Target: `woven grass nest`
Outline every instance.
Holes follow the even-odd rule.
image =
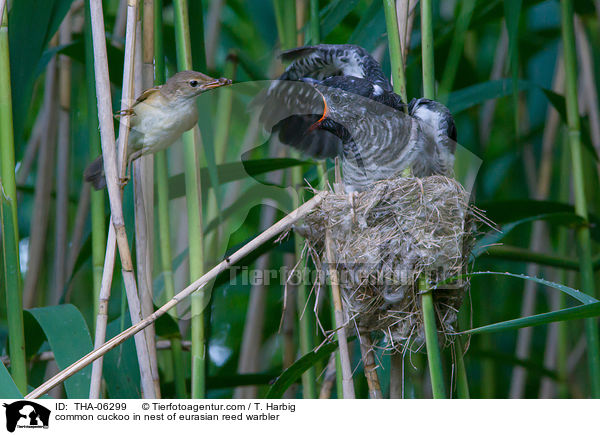
[[[424,346],[424,332],[417,281],[421,277],[426,277],[432,289],[441,345],[449,345],[453,340],[453,334],[458,311],[469,283],[463,280],[436,287],[438,283],[465,272],[474,239],[474,227],[479,211],[469,206],[469,195],[456,180],[442,176],[432,176],[424,178],[405,177],[377,182],[368,190],[353,194],[329,192],[319,206],[305,218],[304,234],[308,250],[319,272],[317,276],[322,280],[329,268],[325,247],[327,237],[334,253],[334,262],[338,273],[344,308],[349,318],[348,327],[356,326],[360,334],[379,331],[385,334],[385,348],[396,351],[418,350]]]

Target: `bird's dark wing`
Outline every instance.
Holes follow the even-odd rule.
[[[387,90],[367,79],[354,77],[338,76],[325,79],[321,81],[311,80],[312,84],[322,89],[332,88],[341,90],[349,94],[354,94],[364,98],[356,101],[367,103],[366,99],[371,100],[399,111],[404,111],[406,107],[400,96],[392,91]]]
[[[293,115],[278,122],[273,128],[273,132],[277,132],[279,140],[283,143],[296,149],[309,156],[321,159],[328,158],[333,158],[342,154],[343,148],[342,142],[336,133],[325,130],[320,127],[318,123],[323,115],[313,114],[311,115]]]
[[[268,130],[276,135],[281,143],[293,147],[310,156],[320,158],[340,156],[351,159],[361,166],[360,151],[346,128],[332,120],[326,120],[327,108],[325,96],[319,89],[335,88],[360,97],[357,102],[372,101],[399,111],[403,110],[405,106],[400,97],[393,92],[391,84],[384,75],[378,62],[363,48],[353,45],[322,45],[301,47],[286,51],[281,54],[282,60],[291,62],[283,74],[266,89],[256,100],[260,105],[260,122]],[[348,110],[352,111],[357,101],[348,101]]]
[[[348,76],[366,79],[388,91],[392,91],[391,83],[384,75],[378,62],[363,48],[355,45],[345,44],[321,44],[313,46],[305,46],[285,51],[281,53],[282,60],[292,62],[281,76],[279,80],[299,80],[303,78],[314,78],[320,80],[335,76]]]
[[[265,129],[277,137],[281,143],[295,148],[309,156],[319,158],[332,158],[342,153],[342,141],[332,133],[317,128],[317,124],[324,116],[326,109],[325,101],[321,93],[311,84],[300,81],[275,81],[263,94],[256,98],[253,104],[255,109],[260,110],[259,120]]]

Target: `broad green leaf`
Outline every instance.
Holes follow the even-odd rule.
[[[35,318],[26,311],[24,311],[24,331],[27,338],[26,343],[26,356],[28,360],[33,357],[41,351],[42,346],[46,340],[44,332]]]
[[[448,97],[448,101],[447,106],[454,115],[488,100],[504,97],[509,95],[513,92],[512,79],[504,79],[502,80],[490,81],[470,86],[451,93]],[[523,80],[519,80],[517,85],[519,90],[527,90],[534,86],[530,83]]]
[[[73,0],[19,0],[13,2],[9,12],[8,20],[9,24],[9,41],[13,111],[13,124],[16,144],[21,143],[28,110],[30,105],[38,64],[46,47],[68,11]]]
[[[177,338],[181,339],[181,334],[177,322],[169,315],[163,315],[158,318],[155,322],[155,331],[157,336],[167,339]],[[160,307],[154,306],[154,311],[157,311]]]
[[[534,216],[552,213],[574,213],[574,209],[571,205],[563,203],[550,201],[541,201],[526,199],[519,199],[515,200],[509,200],[482,202],[477,204],[479,208],[485,211],[487,217],[498,224],[511,223]]]
[[[234,215],[242,219],[245,218],[250,208],[258,204],[263,203],[265,199],[271,199],[275,201],[281,210],[288,211],[292,209],[292,201],[287,190],[279,188],[274,188],[260,184],[252,186],[243,193],[231,206],[220,212],[220,217],[216,218],[205,226],[205,232],[207,233],[213,230],[219,225]],[[236,228],[236,223],[230,225],[230,228]]]
[[[16,386],[4,364],[0,360],[0,398],[7,399],[22,399],[23,396]]]
[[[362,15],[360,20],[349,39],[349,43],[360,45],[369,51],[372,51],[376,46],[379,40],[386,31],[385,18],[385,14],[380,1],[374,0],[365,13]]]
[[[559,114],[564,124],[567,124],[567,119],[566,104],[564,96],[558,94],[548,89],[540,88],[550,103]],[[583,118],[581,121],[581,134],[580,136],[583,144],[597,161],[599,158],[595,148],[591,142],[591,135],[588,124]]]
[[[584,304],[576,307],[563,309],[541,314],[501,322],[472,329],[462,332],[462,334],[474,334],[484,332],[496,332],[550,323],[560,321],[600,316],[600,302],[591,296],[567,286],[535,277],[514,274],[507,272],[501,272],[488,271],[484,272],[475,272],[466,274],[444,281],[449,282],[456,279],[480,275],[496,275],[507,276],[536,282],[536,283],[555,288],[574,298]]]
[[[527,280],[533,281],[539,284],[557,289],[579,301],[585,304],[593,304],[599,302],[598,300],[587,294],[559,283],[548,281],[542,278],[528,276],[521,274],[515,274],[508,272],[483,271],[481,272],[474,272],[463,275],[460,277],[468,277],[482,275],[492,275],[507,276]]]
[[[542,325],[555,322],[596,317],[600,316],[600,302],[581,305],[576,307],[563,309],[550,312],[507,321],[500,322],[476,328],[462,332],[461,334],[477,334],[487,332],[498,332],[529,327]]]
[[[236,263],[234,267],[223,272],[215,279],[214,287],[216,288],[230,281],[242,271],[242,267],[251,265],[262,255],[272,250],[284,253],[294,253],[294,248],[293,239],[291,238],[277,244],[275,241],[277,237],[275,237],[270,241],[265,243],[260,247],[255,250]],[[253,236],[228,250],[227,255],[236,251],[249,242],[255,237]]]
[[[91,338],[86,323],[78,309],[74,305],[67,304],[29,309],[27,312],[32,315],[39,324],[43,331],[54,354],[57,365],[60,370],[64,369],[91,351],[92,347]],[[91,365],[74,374],[64,382],[67,398],[89,398],[91,371]]]
[[[305,371],[319,362],[327,359],[331,353],[337,350],[338,346],[338,342],[332,342],[321,347],[318,351],[309,353],[300,358],[280,375],[273,384],[267,393],[265,398],[270,399],[280,399],[288,388],[299,379]]]
[[[111,399],[128,398],[137,398],[141,397],[140,381],[139,367],[135,347],[134,340],[127,340],[109,352],[104,357],[103,370],[103,375],[106,383],[108,394]],[[120,333],[122,330],[122,319],[118,318],[107,325],[106,339],[108,340]],[[130,326],[128,314],[126,314],[126,327]]]
[[[321,38],[324,40],[342,21],[346,16],[352,12],[359,2],[358,0],[333,0],[321,13]]]
[[[41,74],[49,60],[54,54],[64,54],[82,65],[85,65],[85,46],[83,38],[78,38],[69,44],[49,49],[44,52],[37,69]],[[124,60],[124,49],[114,46],[112,40],[107,37],[106,44],[110,81],[119,89],[122,87],[122,75]]]
[[[533,217],[547,215],[555,215],[556,219],[556,223],[563,225],[577,227],[585,222],[579,222],[577,217],[575,217],[575,210],[572,205],[553,201],[541,201],[530,199],[514,200],[489,201],[478,203],[477,207],[484,211],[487,218],[498,224],[508,224],[521,221]],[[600,220],[597,216],[590,214],[588,218],[590,225],[590,231],[593,238],[600,241]],[[572,214],[572,218],[567,217]]]
[[[302,166],[315,164],[311,161],[294,159],[290,158],[274,158],[272,159],[248,160],[249,161],[226,163],[218,166],[218,179],[220,184],[224,184],[233,181],[245,179],[251,176],[255,176],[282,169],[289,168],[300,165]],[[174,199],[185,195],[185,185],[184,174],[178,174],[173,176],[169,177],[169,198]],[[200,172],[202,186],[210,186],[210,181],[209,174],[207,168],[201,168]]]
[[[569,227],[576,227],[581,225],[585,222],[581,216],[572,213],[559,212],[555,213],[549,213],[527,217],[517,221],[506,224],[499,229],[490,231],[480,239],[477,242],[471,253],[473,257],[477,257],[487,250],[487,248],[499,242],[516,227],[522,224],[540,220],[557,225],[561,225]]]

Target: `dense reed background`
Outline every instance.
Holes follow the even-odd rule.
[[[89,0],[0,0],[0,209],[2,243],[0,277],[0,396],[15,397],[28,392],[90,351],[145,316],[312,195],[299,187],[306,181],[317,187],[326,167],[296,154],[273,152],[247,103],[260,87],[249,83],[278,77],[283,67],[275,55],[282,49],[319,42],[360,44],[380,60],[397,93],[408,99],[425,96],[447,103],[456,120],[459,144],[481,159],[471,198],[499,228],[477,235],[470,291],[459,314],[459,331],[472,331],[439,353],[430,339],[426,354],[392,356],[380,350],[365,356],[356,340],[347,338],[353,381],[345,380],[336,341],[320,346],[335,327],[334,304],[328,294],[321,298],[316,321],[311,283],[284,286],[282,280],[252,282],[253,271],[312,267],[301,259],[303,240],[297,235],[266,245],[242,260],[234,276],[227,271],[191,297],[188,309],[173,308],[155,324],[75,374],[48,394],[68,398],[205,397],[348,397],[378,397],[569,398],[600,397],[600,351],[596,281],[600,265],[598,228],[600,131],[600,1],[580,0],[382,0]],[[119,135],[119,153],[126,138],[111,112],[128,107],[128,100],[183,69],[193,69],[240,83],[199,97],[200,124],[168,150],[134,163],[132,180],[123,191],[109,178],[110,202],[106,191],[92,192],[81,176],[86,165]],[[112,167],[117,175],[125,169],[113,152]],[[110,230],[113,223],[126,226],[124,232]],[[430,316],[428,338],[436,336]]]

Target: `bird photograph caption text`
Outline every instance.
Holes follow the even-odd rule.
[[[57,401],[50,407],[51,415],[49,427],[66,423],[80,423],[87,422],[115,424],[126,422],[148,423],[168,422],[169,424],[203,422],[281,422],[296,412],[297,404],[283,401],[249,401],[234,403],[214,401],[191,402],[174,400],[174,401],[127,400],[123,401]]]

